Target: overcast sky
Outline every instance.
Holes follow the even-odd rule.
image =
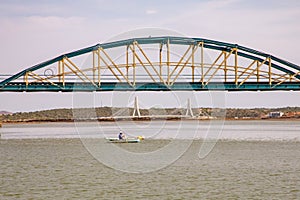
[[[270,0],[262,1],[228,0],[198,1],[188,0],[179,2],[170,0],[164,1],[145,1],[137,0],[127,1],[87,0],[83,1],[75,0],[0,0],[0,74],[14,74],[26,68],[61,54],[95,44],[104,42],[113,36],[130,30],[151,27],[170,29],[191,37],[199,37],[239,44],[269,53],[299,65],[300,61],[300,0]],[[0,110],[17,111],[27,111],[61,107],[72,107],[72,94],[59,94],[46,93],[32,94],[24,93],[0,93]],[[257,107],[300,106],[300,92],[266,92],[252,93],[247,92],[243,93],[226,93],[226,107]],[[102,104],[107,105],[111,104],[111,94],[102,94],[100,100]],[[140,101],[145,105],[151,106],[149,99],[146,94],[141,94]],[[153,94],[154,98],[161,100],[161,96],[168,96],[161,94]],[[197,99],[208,94],[196,94]],[[211,103],[203,103],[203,106],[209,106]],[[193,104],[201,105],[194,100]],[[172,104],[165,102],[165,106]]]

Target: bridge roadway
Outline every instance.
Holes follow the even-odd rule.
[[[105,117],[101,117],[94,119],[96,120],[103,121],[118,120],[116,121],[129,120],[155,120],[168,119],[172,120],[181,119],[211,119],[207,116],[208,117],[202,117],[202,118],[197,116],[197,117],[186,115],[149,115],[145,116],[121,116]],[[84,120],[91,120],[89,119],[81,119]],[[75,119],[79,121],[81,120],[79,119]]]
[[[270,86],[269,82],[246,82],[241,85],[237,85],[233,82],[211,82],[207,85],[204,85],[200,82],[176,82],[172,85],[168,86],[162,83],[144,82],[140,82],[135,84],[135,86],[132,86],[127,83],[103,82],[100,86],[96,86],[92,84],[88,83],[73,83],[67,82],[63,87],[62,83],[55,83],[56,85],[49,83],[32,83],[27,85],[23,82],[12,82],[5,85],[1,90],[3,92],[38,92],[42,91],[59,92],[71,92],[75,91],[88,92],[95,91],[99,92],[103,91],[258,91],[279,90],[296,91],[300,90],[300,86],[299,82],[287,82],[279,84],[273,83]]]

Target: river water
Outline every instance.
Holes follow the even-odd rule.
[[[151,122],[137,122],[67,123],[48,123],[4,125],[0,130],[1,135],[0,146],[0,199],[300,199],[300,121],[229,121],[213,124],[208,121],[199,122],[191,121],[153,121]],[[92,141],[96,144],[107,145],[115,145],[121,149],[131,152],[154,152],[158,149],[162,149],[173,141],[190,141],[190,145],[179,158],[160,169],[145,173],[128,173],[110,166],[100,161],[86,145],[86,140]],[[115,137],[120,129],[130,136],[143,135],[147,138],[139,144],[109,144],[105,142],[104,137]],[[205,141],[217,142],[205,157],[199,158],[199,150]],[[123,167],[127,167],[127,163],[123,163]]]

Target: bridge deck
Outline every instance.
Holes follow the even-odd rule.
[[[258,82],[260,83],[252,82],[245,83],[242,85],[237,85],[233,82],[212,82],[207,85],[203,85],[199,82],[177,82],[170,86],[165,85],[161,83],[145,82],[136,83],[134,87],[126,83],[104,82],[98,87],[95,86],[89,83],[65,83],[64,87],[61,83],[55,83],[55,85],[48,83],[32,83],[28,85],[22,82],[12,82],[0,88],[0,92],[37,92],[41,91],[64,92],[71,92],[76,91],[91,92],[95,91],[99,92],[110,91],[208,91],[212,90],[221,91],[223,90],[228,91],[250,91],[283,90],[300,90],[300,83],[296,82],[287,82],[279,84],[275,83],[271,85],[267,82]]]

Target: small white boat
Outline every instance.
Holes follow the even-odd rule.
[[[107,141],[113,143],[138,143],[145,138],[142,138],[144,137],[139,136],[136,138],[128,138],[124,139],[114,138],[106,138]]]

